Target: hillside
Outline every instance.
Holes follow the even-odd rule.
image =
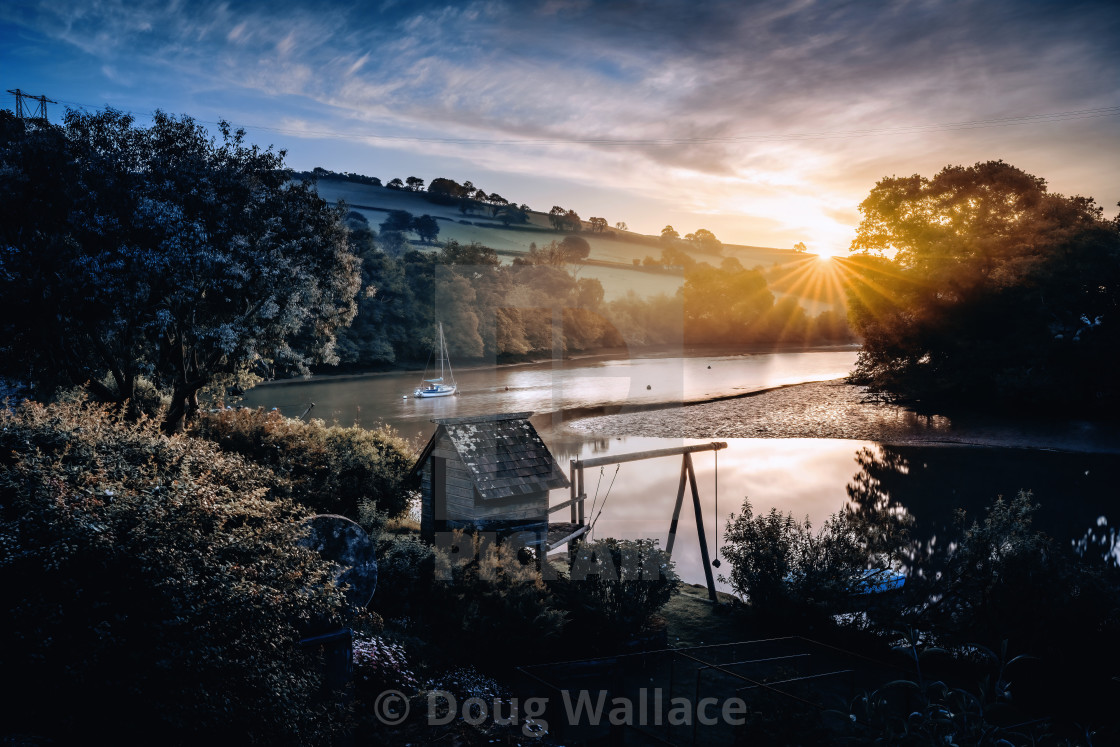
[[[329,202],[343,201],[352,209],[366,217],[374,228],[383,221],[390,210],[403,210],[415,215],[428,214],[437,219],[440,228],[439,241],[453,239],[462,243],[477,242],[494,249],[507,261],[528,251],[531,243],[542,246],[571,234],[553,230],[545,213],[531,211],[528,224],[506,226],[482,212],[463,215],[457,207],[440,205],[428,201],[422,193],[391,189],[326,177],[318,180],[318,193]],[[618,298],[632,290],[642,296],[676,292],[681,282],[680,275],[670,272],[635,267],[633,263],[649,255],[658,256],[662,248],[658,237],[610,229],[602,234],[585,230],[579,234],[591,245],[590,261],[581,272],[581,276],[597,278],[603,284],[606,301]],[[790,250],[765,247],[724,244],[724,256],[736,257],[746,267],[762,266],[766,268],[806,261],[806,255]],[[817,300],[798,297],[808,312],[815,314],[829,306]],[[713,254],[693,253],[695,259],[712,262]]]

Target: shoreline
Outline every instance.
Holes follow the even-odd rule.
[[[739,355],[758,355],[772,353],[859,350],[859,343],[840,343],[815,345],[759,343],[742,347],[731,347],[719,345],[666,346],[652,346],[631,350],[627,348],[611,348],[580,352],[564,357],[562,361],[586,361],[680,357],[698,357],[702,355],[734,356]],[[295,377],[261,381],[251,388],[294,386],[336,381],[347,381],[424,372],[422,367],[394,368],[386,370],[331,374],[313,374],[309,377]],[[540,365],[555,362],[553,357],[543,357],[526,361],[469,363],[455,367],[464,372],[491,369],[507,369]],[[753,393],[726,395],[732,397],[748,396]],[[676,406],[675,402],[664,406]]]
[[[856,440],[898,445],[986,448],[1017,448],[1087,453],[1120,453],[1120,425],[1108,422],[1030,418],[1019,420],[975,413],[920,414],[900,405],[869,400],[865,388],[846,383],[845,378],[788,385],[695,402],[642,406],[622,412],[581,413],[564,424],[564,429],[574,434],[596,437],[644,436],[699,439],[738,438],[822,438]]]

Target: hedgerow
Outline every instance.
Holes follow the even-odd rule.
[[[290,482],[290,499],[317,512],[341,514],[357,521],[360,507],[368,503],[392,518],[407,509],[408,495],[402,484],[413,462],[409,442],[387,427],[375,430],[352,427],[329,426],[320,420],[303,421],[284,417],[279,412],[238,408],[204,414],[192,425],[192,435],[212,440],[225,450],[235,452],[258,464],[267,466]]]

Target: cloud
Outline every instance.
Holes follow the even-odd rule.
[[[912,1],[888,4],[655,0],[429,3],[193,2],[58,1],[33,5],[17,3],[0,10],[1,19],[79,48],[107,70],[146,71],[154,94],[173,86],[247,92],[245,109],[226,114],[250,122],[280,122],[301,101],[300,131],[337,133],[360,140],[369,134],[487,141],[475,144],[379,140],[378,147],[470,159],[490,169],[635,191],[662,205],[685,204],[696,211],[771,209],[784,193],[790,222],[817,194],[812,225],[837,225],[845,203],[853,207],[879,176],[949,163],[991,141],[986,134],[934,131],[868,136],[861,133],[1115,105],[1120,84],[1120,10],[1106,2],[1024,4],[1010,0]],[[1052,138],[1053,128],[1040,125],[1006,137],[1028,155],[1032,132],[1038,145],[1082,159],[1084,147]],[[1117,134],[1117,116],[1069,125],[1080,132]],[[1086,191],[1112,189],[1085,164]]]

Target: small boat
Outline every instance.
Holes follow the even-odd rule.
[[[451,367],[443,331],[442,323],[438,324],[438,342],[437,353],[440,365],[440,376],[436,378],[423,378],[421,384],[414,392],[414,398],[428,398],[454,395],[457,391],[457,387]],[[450,376],[450,383],[444,383],[445,376]]]

